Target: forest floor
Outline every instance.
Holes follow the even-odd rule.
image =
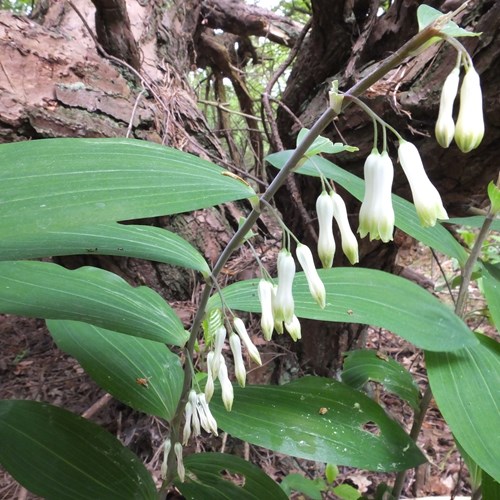
[[[86,374],[77,361],[57,348],[41,320],[4,316],[0,320],[0,399],[27,399],[48,402],[65,408],[78,414],[85,414],[116,436],[142,458],[154,476],[158,479],[161,460],[161,450],[165,427],[159,419],[142,414],[107,396]],[[471,491],[466,468],[457,450],[450,432],[433,401],[419,439],[419,444],[429,461],[417,471],[409,471],[404,493],[407,498],[440,495],[470,495]],[[310,478],[324,477],[324,464],[284,456],[237,440],[224,434],[218,438],[200,438],[193,446],[193,450],[224,451],[237,454],[259,465],[267,473],[278,481],[291,472],[298,473]],[[384,330],[368,329],[367,346],[393,358],[410,370],[420,387],[425,388],[427,381],[422,352],[406,341]],[[445,301],[450,302],[450,296],[436,262],[427,248],[414,245],[399,256],[398,264],[435,294]],[[338,481],[350,484],[368,497],[381,482],[393,483],[394,475],[376,473],[340,467]],[[412,412],[409,406],[377,386],[373,386],[371,393],[404,428],[409,430],[412,420]],[[469,320],[474,328],[490,334],[494,331],[480,313],[483,306],[480,292],[473,284],[470,289]],[[24,490],[5,472],[0,469],[0,500],[39,498]],[[453,263],[440,256],[442,267],[449,276],[454,274]],[[297,494],[292,498],[306,498]]]

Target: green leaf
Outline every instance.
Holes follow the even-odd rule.
[[[463,265],[469,255],[445,228],[439,224],[433,227],[422,227],[413,204],[396,195],[392,195],[393,205],[395,213],[395,225],[406,233],[427,245],[449,256],[454,257]],[[364,181],[360,178],[325,159],[317,156],[308,160],[296,171],[301,174],[319,177],[318,168],[326,178],[330,178],[343,187],[361,202],[364,195]],[[292,153],[292,151],[288,150],[266,156],[266,160],[276,168],[281,169]]]
[[[361,389],[369,381],[374,381],[383,385],[386,390],[395,394],[410,404],[414,409],[418,409],[420,396],[419,390],[410,373],[394,360],[384,356],[384,357],[372,350],[357,350],[346,353],[342,374],[342,381],[347,384],[356,389]]]
[[[482,262],[481,264],[483,281],[483,290],[493,322],[500,331],[500,266]]]
[[[493,214],[498,214],[500,211],[500,189],[492,180],[488,185],[487,190],[491,205],[491,210]]]
[[[433,8],[428,5],[423,4],[418,7],[417,12],[419,31],[421,31],[426,27],[436,20],[444,16],[442,12]],[[451,37],[474,36],[480,36],[480,33],[471,32],[459,27],[457,24],[452,21],[448,21],[442,29],[440,29],[440,32]],[[436,41],[441,41],[438,37]]]
[[[339,473],[338,467],[336,465],[332,464],[327,464],[325,468],[325,476],[328,483],[332,484],[335,480],[337,477]]]
[[[236,387],[234,391],[234,404],[231,413],[226,412],[218,394],[211,401],[211,408],[220,428],[237,438],[282,453],[302,458],[377,471],[391,471],[407,469],[424,462],[425,458],[400,426],[386,415],[382,408],[362,393],[334,380],[317,377],[306,377],[297,381],[281,386],[248,386],[244,389]]]
[[[482,496],[482,500],[498,500],[500,497],[500,483],[494,480],[489,474],[483,473],[481,490]]]
[[[183,484],[177,479],[174,484],[188,500],[240,500],[261,500],[267,498],[279,500],[287,500],[286,496],[278,485],[260,469],[254,465],[234,455],[218,453],[199,453],[188,455],[184,460],[186,471],[186,480]],[[231,475],[236,475],[243,480],[241,486],[231,480]]]
[[[352,486],[348,484],[342,484],[332,489],[334,494],[340,498],[344,500],[357,500],[363,497],[358,490]]]
[[[359,149],[357,147],[349,146],[342,143],[334,143],[329,139],[322,136],[318,136],[307,150],[304,156],[311,157],[322,153],[329,154],[336,154],[347,151],[350,152],[356,151]],[[296,141],[298,146],[309,132],[309,129],[303,128],[299,133]]]
[[[158,498],[153,480],[147,470],[134,454],[126,448],[113,436],[95,424],[60,408],[43,403],[31,401],[14,401],[2,400],[0,404],[0,463],[16,480],[32,492],[48,500],[87,500],[93,498],[101,500],[130,499],[141,499],[148,500]]]
[[[0,146],[0,180],[2,187],[0,198],[0,233],[44,231],[88,226],[93,224],[173,214],[207,207],[230,201],[255,196],[253,189],[244,182],[225,175],[226,171],[211,163],[184,152],[143,141],[113,138],[109,139],[50,139],[4,144]]]
[[[433,352],[426,352],[426,362],[431,388],[440,410],[457,440],[466,452],[480,467],[494,478],[500,481],[500,432],[500,368],[500,344],[494,340],[478,334],[479,345],[468,347],[458,351],[441,353]]]
[[[188,337],[179,319],[171,307],[154,291],[146,287],[133,288],[120,277],[112,273],[92,267],[85,267],[72,271],[52,263],[24,261],[0,261],[0,312],[49,319],[66,319],[84,322],[115,331],[160,342],[182,346]]]
[[[76,358],[85,370],[99,385],[113,396],[134,409],[169,420],[172,418],[180,398],[184,376],[179,357],[171,352],[165,345],[156,342],[106,330],[81,322],[57,320],[49,320],[46,325],[60,349]]]
[[[191,245],[181,237],[167,230],[151,226],[129,225],[114,223],[109,223],[92,226],[74,228],[56,231],[43,231],[26,234],[11,233],[3,236],[0,242],[0,260],[14,260],[67,255],[90,254],[97,254],[133,257],[171,264],[197,270],[208,276],[210,268],[199,252]]]
[[[485,216],[472,216],[468,217],[463,217],[451,218],[442,222],[448,224],[452,224],[466,226],[477,228],[481,228],[483,225],[485,220]],[[494,219],[490,228],[490,229],[494,231],[500,231],[500,219]]]
[[[300,492],[306,495],[308,499],[315,500],[323,500],[322,492],[327,489],[327,486],[322,478],[312,479],[307,478],[297,473],[291,473],[284,477],[280,484],[281,487],[288,496],[294,491]]]
[[[366,324],[388,329],[406,339],[421,348],[438,351],[458,349],[462,347],[477,344],[477,340],[466,325],[452,310],[419,286],[403,278],[380,271],[361,268],[335,268],[317,270],[326,288],[327,302],[325,309],[320,309],[310,294],[304,272],[297,273],[294,281],[293,292],[295,303],[295,314],[299,317],[320,320]],[[237,282],[221,290],[226,305],[233,310],[252,312],[261,312],[260,302],[257,295],[258,279]],[[218,293],[210,299],[209,308],[221,307]]]
[[[472,491],[476,490],[481,486],[482,478],[482,470],[474,461],[465,451],[461,446],[459,442],[455,438],[455,443],[466,465],[469,472],[469,480]]]

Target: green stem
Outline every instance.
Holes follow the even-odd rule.
[[[465,312],[465,306],[472,274],[475,265],[480,255],[483,243],[487,237],[492,223],[495,217],[491,209],[490,209],[481,228],[471,252],[466,262],[462,271],[462,279],[455,307],[455,312],[459,317],[463,319]],[[420,432],[425,416],[432,398],[432,392],[429,384],[425,391],[416,414],[414,420],[410,433],[411,438],[416,441]],[[393,488],[392,494],[395,499],[400,497],[406,476],[406,471],[402,471],[397,474]]]
[[[195,344],[206,310],[207,305],[213,289],[215,281],[232,254],[243,242],[246,234],[250,231],[260,215],[262,205],[268,203],[285,181],[287,176],[292,172],[314,141],[332,121],[337,114],[329,107],[318,119],[310,130],[294,151],[282,169],[277,175],[261,197],[259,205],[251,211],[244,223],[239,228],[221,254],[213,269],[211,277],[206,280],[206,284],[201,296],[191,330],[190,336],[184,350],[184,357],[192,358]],[[429,40],[439,34],[439,30],[434,22],[412,38],[391,56],[382,62],[374,72],[361,80],[343,95],[356,97],[360,95]],[[188,395],[192,385],[192,374],[189,363],[184,363],[184,381],[180,399],[173,418],[170,422],[172,449],[169,454],[167,462],[168,466],[167,475],[160,490],[164,491],[176,476],[176,458],[173,451],[175,443],[182,441],[181,428],[184,410]],[[342,110],[346,109],[350,103],[347,99],[343,104]]]

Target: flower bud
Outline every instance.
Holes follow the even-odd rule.
[[[411,143],[403,140],[398,149],[398,157],[407,178],[409,182],[416,210],[421,223],[425,227],[431,227],[435,225],[438,218],[443,219],[448,219],[447,213],[443,206],[439,193],[429,179],[424,169],[420,155],[416,147]]]
[[[189,401],[186,403],[184,415],[185,421],[185,422],[183,430],[183,444],[187,444],[189,440],[191,433],[191,422],[193,410],[191,403]]]
[[[229,339],[230,346],[233,354],[235,374],[236,378],[238,382],[241,387],[245,387],[246,379],[246,371],[243,359],[240,339],[238,335],[232,334]]]
[[[478,147],[481,142],[484,135],[484,123],[482,103],[482,94],[479,75],[471,65],[466,72],[462,84],[460,94],[460,108],[455,130],[455,141],[462,152],[466,153]]]
[[[292,287],[295,274],[295,263],[293,258],[288,250],[281,250],[278,255],[278,260],[277,264],[278,272],[278,285],[273,303],[273,311],[275,321],[291,321],[294,313],[294,301],[292,293]]]
[[[323,268],[330,268],[332,267],[334,255],[336,247],[333,232],[332,223],[334,212],[332,200],[326,191],[323,191],[316,201],[316,210],[318,218],[319,230],[317,250],[318,251],[318,255],[322,263]]]
[[[213,378],[216,381],[222,356],[222,351],[224,344],[226,336],[226,330],[224,326],[220,326],[222,327],[217,328],[214,341],[213,358],[211,365]]]
[[[164,443],[163,458],[162,464],[160,470],[160,474],[162,479],[165,479],[167,475],[168,469],[168,456],[170,452],[171,448],[171,441],[168,437]]]
[[[212,370],[214,354],[211,350],[207,355],[207,380],[205,386],[205,396],[207,401],[210,401],[213,395],[215,387],[214,385],[213,368]]]
[[[258,294],[261,306],[261,327],[265,340],[269,341],[271,339],[274,327],[274,322],[272,302],[273,287],[272,283],[264,279],[261,279],[258,286]]]
[[[297,340],[301,339],[301,327],[300,322],[297,316],[293,315],[292,321],[289,323],[285,323],[285,327],[293,341],[297,342]]]
[[[361,238],[365,237],[369,232],[370,237],[370,241],[374,239],[380,239],[384,242],[391,241],[394,227],[394,211],[392,205],[391,191],[394,172],[392,162],[386,151],[380,154],[375,148],[365,162],[364,167],[365,189],[364,197],[359,215],[359,226],[358,231]]]
[[[356,264],[359,260],[357,239],[351,229],[348,219],[346,206],[344,200],[335,192],[330,193],[334,210],[333,212],[341,234],[342,246],[343,251],[352,265]]]
[[[262,365],[261,359],[258,350],[251,340],[249,336],[245,326],[243,322],[240,318],[235,317],[233,321],[234,328],[243,342],[247,350],[249,355],[257,364]]]
[[[435,133],[437,141],[442,148],[448,148],[453,138],[455,131],[455,126],[453,118],[453,106],[458,91],[459,79],[459,67],[455,67],[451,72],[446,79],[441,91],[440,105],[438,117],[435,128]]]
[[[227,368],[224,360],[222,360],[219,370],[219,374],[218,375],[221,387],[222,395],[222,399],[225,407],[227,411],[231,411],[232,406],[234,398],[234,394],[233,387],[229,379],[228,374]]]
[[[313,257],[311,251],[306,245],[298,244],[296,252],[297,257],[306,276],[308,283],[310,293],[322,309],[326,306],[326,293],[324,285],[319,276],[315,267]],[[289,321],[285,318],[285,323],[292,323],[293,318]]]
[[[185,482],[185,470],[183,462],[183,453],[182,444],[178,442],[174,444],[174,451],[176,456],[177,462],[177,473],[181,482]]]

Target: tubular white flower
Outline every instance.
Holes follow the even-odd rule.
[[[224,359],[220,365],[219,374],[218,374],[221,387],[222,395],[222,399],[225,407],[227,411],[231,411],[232,406],[234,398],[234,394],[233,387],[229,379],[228,374],[227,368]]]
[[[258,286],[258,294],[261,306],[261,327],[265,340],[271,340],[274,327],[274,320],[272,302],[273,287],[272,283],[264,279],[261,279]]]
[[[185,423],[183,429],[183,444],[187,444],[191,435],[191,422],[193,410],[191,403],[188,401],[186,404],[184,413]]]
[[[214,354],[211,350],[207,355],[206,361],[207,365],[207,380],[205,386],[205,396],[208,402],[210,401],[213,395],[215,387],[214,386],[213,366],[213,362]]]
[[[285,323],[285,327],[293,341],[297,342],[297,340],[301,339],[301,325],[299,319],[294,315],[292,319],[292,322],[288,323]]]
[[[168,469],[168,456],[170,452],[171,448],[171,441],[168,437],[164,443],[163,458],[162,464],[160,470],[160,474],[162,479],[165,479],[167,475]]]
[[[425,227],[430,227],[435,225],[437,219],[448,219],[447,213],[443,206],[439,193],[429,179],[424,169],[420,155],[416,147],[411,143],[403,140],[398,149],[398,157],[407,178],[409,182],[416,210],[421,223]]]
[[[323,191],[317,199],[316,204],[316,210],[318,218],[319,230],[317,249],[319,257],[322,263],[323,268],[331,268],[336,248],[335,241],[333,233],[332,222],[334,214],[334,209],[331,197],[326,191]]]
[[[352,265],[359,262],[358,243],[349,223],[346,206],[344,201],[338,193],[332,192],[329,196],[331,197],[333,206],[333,213],[341,234],[341,242],[343,251]]]
[[[283,334],[284,331],[283,326],[283,321],[281,320],[279,321],[274,317],[274,328],[279,335]],[[272,292],[272,300],[273,316],[274,316],[275,306],[276,294],[278,287],[277,285],[273,285]]]
[[[220,326],[222,327],[217,328],[214,341],[213,358],[211,365],[213,378],[216,381],[222,356],[222,351],[224,344],[226,336],[226,330],[224,326]]]
[[[206,432],[211,432],[217,436],[218,434],[217,423],[211,412],[207,401],[204,394],[198,394],[198,406],[197,406],[199,417],[203,427]]]
[[[391,195],[394,172],[393,166],[389,156],[385,150],[381,155],[375,148],[365,161],[364,168],[365,192],[359,215],[359,226],[358,231],[361,238],[369,234],[370,240],[376,239],[380,239],[384,242],[391,241],[394,227],[394,213]]]
[[[306,276],[308,283],[310,293],[322,309],[326,306],[326,291],[324,285],[319,276],[315,267],[312,253],[306,245],[298,244],[296,252],[297,257]],[[293,318],[289,321],[285,319],[285,323],[292,323]]]
[[[236,378],[238,382],[241,387],[245,387],[246,379],[246,371],[243,359],[240,339],[238,335],[232,334],[229,339],[230,346],[233,354],[235,374]]]
[[[466,153],[478,147],[481,142],[484,135],[484,124],[480,78],[473,66],[470,66],[466,71],[462,84],[460,94],[460,108],[455,130],[455,141],[462,152]]]
[[[243,342],[250,356],[257,364],[262,365],[261,359],[258,350],[251,340],[249,336],[245,326],[243,322],[240,318],[235,317],[233,321],[234,328]]]
[[[445,81],[442,88],[440,100],[440,105],[438,117],[435,128],[435,134],[438,144],[444,148],[448,148],[455,134],[455,124],[453,118],[453,105],[458,91],[460,67],[455,67],[448,76]]]
[[[194,437],[199,436],[201,432],[200,421],[198,415],[198,407],[197,409],[198,402],[198,398],[196,392],[192,389],[189,394],[188,400],[191,405],[192,409],[191,422],[192,433]]]
[[[183,462],[183,451],[182,444],[178,442],[174,444],[174,451],[176,456],[177,462],[177,473],[181,482],[185,482],[185,470]]]
[[[294,301],[292,293],[292,286],[295,273],[295,263],[293,258],[288,250],[281,250],[278,255],[278,260],[277,264],[278,272],[278,285],[273,303],[273,311],[275,321],[291,321],[294,313]]]

